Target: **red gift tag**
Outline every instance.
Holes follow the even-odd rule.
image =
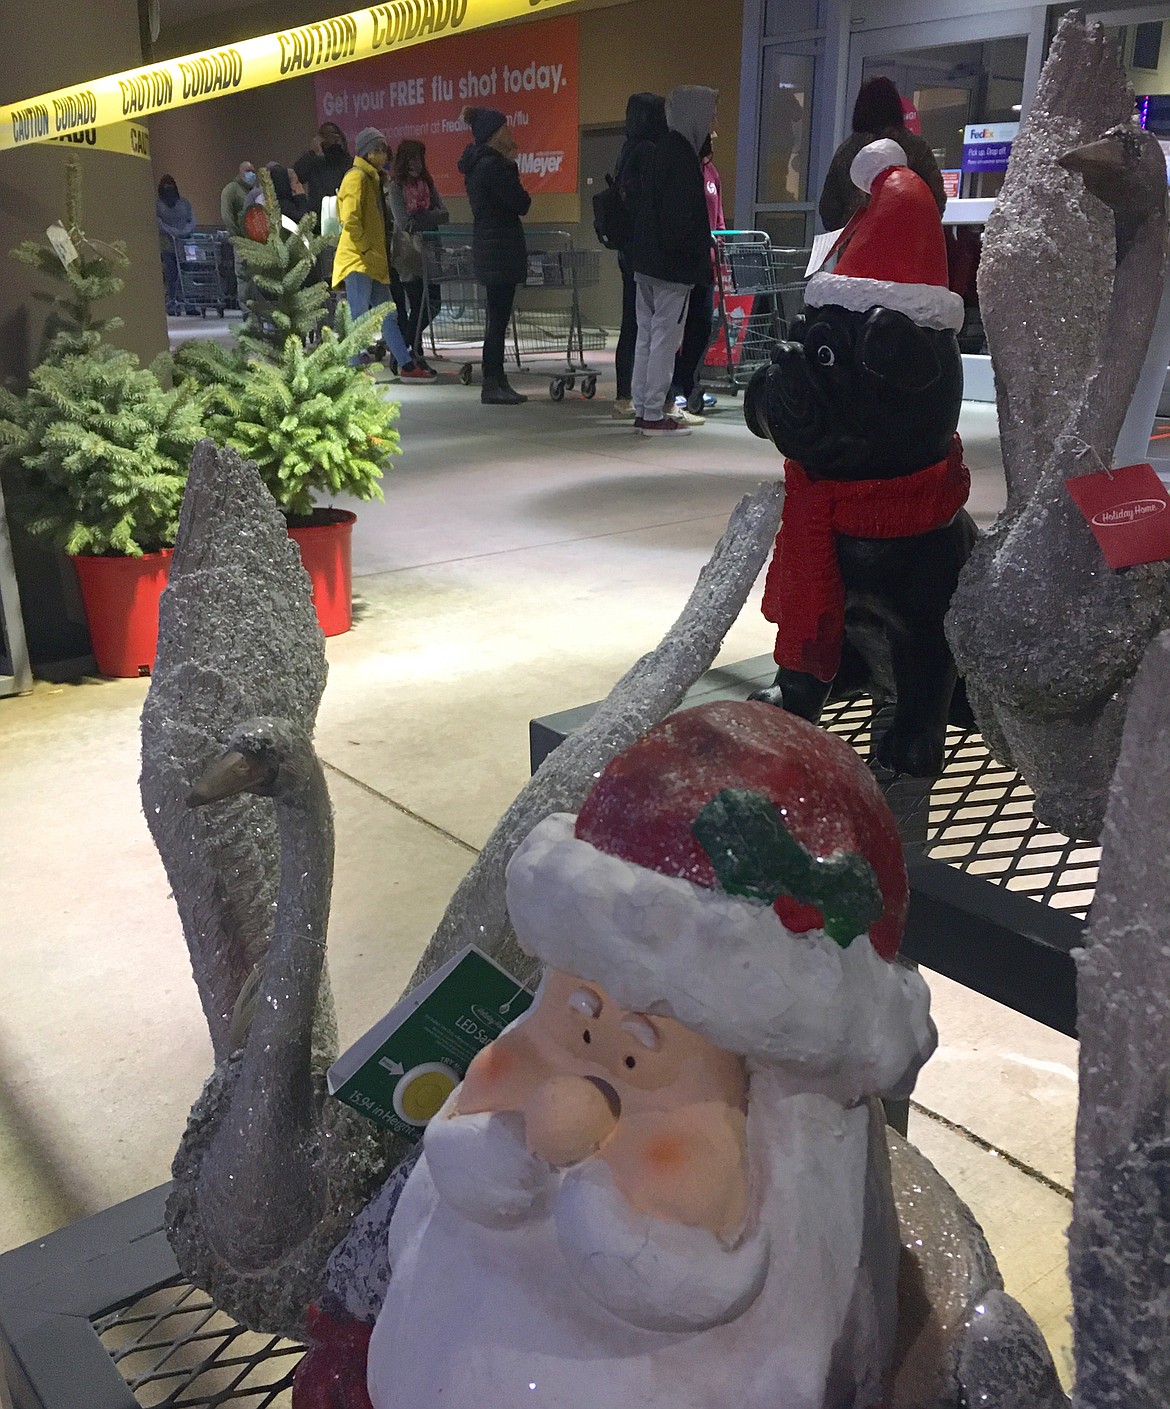
[[[1068,479],[1065,483],[1074,501],[1085,517],[1110,567],[1116,569],[1170,559],[1170,496],[1150,464],[1142,463]]]

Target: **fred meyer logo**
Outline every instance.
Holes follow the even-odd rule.
[[[1097,527],[1117,527],[1130,525],[1163,512],[1167,506],[1164,501],[1153,499],[1138,499],[1121,504],[1095,514],[1090,522]]]
[[[564,151],[550,152],[521,153],[518,158],[519,171],[523,174],[530,174],[542,177],[560,172],[565,156]]]

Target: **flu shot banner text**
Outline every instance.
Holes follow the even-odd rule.
[[[352,146],[358,131],[371,126],[383,131],[394,150],[405,137],[422,141],[427,147],[427,164],[441,195],[462,195],[465,189],[456,164],[471,137],[458,116],[467,105],[494,108],[506,114],[520,149],[518,160],[522,179],[530,194],[578,192],[579,38],[577,17],[570,17],[443,38],[423,47],[382,55],[315,77],[318,122],[336,121]]]

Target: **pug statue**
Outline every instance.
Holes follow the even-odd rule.
[[[965,317],[962,299],[949,290],[945,241],[935,199],[895,141],[881,138],[862,149],[852,163],[851,178],[870,197],[836,242],[836,269],[814,275],[805,292],[805,310],[749,385],[744,408],[748,426],[785,454],[786,504],[762,603],[765,617],[778,626],[775,683],[754,696],[816,722],[829,695],[869,688],[879,700],[895,700],[892,724],[875,744],[875,763],[889,773],[931,778],[942,770],[947,721],[969,726],[971,718],[943,628],[948,605],[978,532],[964,508],[970,481],[956,429],[962,399],[962,367],[956,334]]]

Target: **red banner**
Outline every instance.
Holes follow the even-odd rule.
[[[317,75],[314,80],[319,122],[336,121],[352,146],[357,133],[369,125],[384,131],[393,149],[406,137],[426,143],[428,167],[442,195],[462,195],[465,189],[456,165],[471,136],[458,118],[467,105],[495,108],[505,113],[520,149],[518,161],[524,186],[531,194],[578,192],[579,88],[579,35],[576,15],[448,37]]]

